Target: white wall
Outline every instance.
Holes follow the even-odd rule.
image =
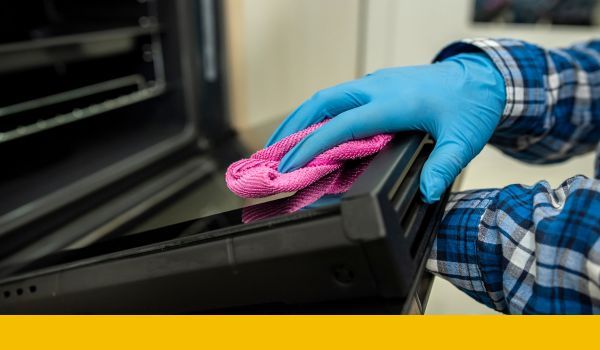
[[[421,64],[429,62],[438,51],[452,41],[466,37],[507,37],[518,38],[550,47],[566,45],[575,41],[589,39],[599,32],[585,28],[518,25],[513,25],[507,28],[492,24],[471,24],[473,0],[368,0],[367,53],[366,72],[387,66]]]
[[[315,91],[355,77],[357,72],[357,24],[359,0],[228,0],[227,5],[228,28],[230,40],[231,92],[234,97],[233,104],[234,123],[238,126],[256,125],[273,118],[285,115]]]

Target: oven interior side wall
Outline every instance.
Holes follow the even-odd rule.
[[[161,144],[163,154],[169,154],[167,144],[172,141],[171,154],[186,140],[191,144],[196,115],[189,115],[182,77],[182,59],[179,54],[186,38],[194,34],[181,35],[180,8],[186,1],[97,0],[82,2],[58,0],[20,2],[1,5],[0,16],[5,19],[0,21],[0,80],[4,86],[0,102],[0,151],[4,165],[0,177],[0,220],[27,210],[33,202],[58,191],[68,192],[69,186],[92,177],[118,163],[135,165],[141,153],[146,155]],[[186,47],[189,55],[198,49]],[[104,179],[96,179],[93,185],[102,183]]]

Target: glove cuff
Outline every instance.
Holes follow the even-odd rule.
[[[460,41],[452,43],[440,51],[434,59],[434,62],[440,61],[452,56],[462,53],[475,52],[482,52],[488,56],[502,76],[505,84],[506,101],[504,109],[497,129],[505,129],[510,127],[514,121],[524,114],[529,114],[536,111],[529,110],[536,107],[528,102],[536,99],[540,97],[539,101],[543,101],[544,96],[525,96],[526,90],[528,94],[537,91],[543,92],[543,82],[538,80],[525,80],[522,76],[522,67],[519,66],[535,60],[529,59],[530,51],[523,42],[517,40],[503,39],[496,40],[492,39],[464,39]],[[539,70],[539,67],[526,67],[529,69]],[[524,86],[525,81],[527,81],[528,86]],[[506,48],[510,46],[510,51]]]

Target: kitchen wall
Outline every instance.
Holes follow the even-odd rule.
[[[259,124],[273,118],[282,117],[317,90],[355,77],[357,73],[357,45],[359,0],[226,0],[227,30],[229,35],[230,91],[233,97],[232,103],[234,124],[240,127]]]

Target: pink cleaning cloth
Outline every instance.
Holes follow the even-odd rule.
[[[366,168],[374,156],[347,161],[342,168],[327,175],[289,197],[242,208],[242,222],[247,223],[255,221],[295,212],[315,202],[327,194],[340,194],[346,192],[358,177]]]
[[[393,134],[381,134],[362,139],[349,141],[332,148],[319,155],[303,167],[287,173],[281,173],[277,171],[279,163],[284,156],[289,151],[304,138],[329,121],[325,120],[291,135],[268,147],[253,154],[250,158],[237,161],[228,167],[225,178],[228,188],[237,195],[244,198],[260,198],[286,192],[295,192],[305,188],[331,173],[340,170],[347,161],[366,157],[381,151],[389,141],[393,139]],[[339,187],[334,184],[328,184],[328,189],[325,194],[341,192]]]

